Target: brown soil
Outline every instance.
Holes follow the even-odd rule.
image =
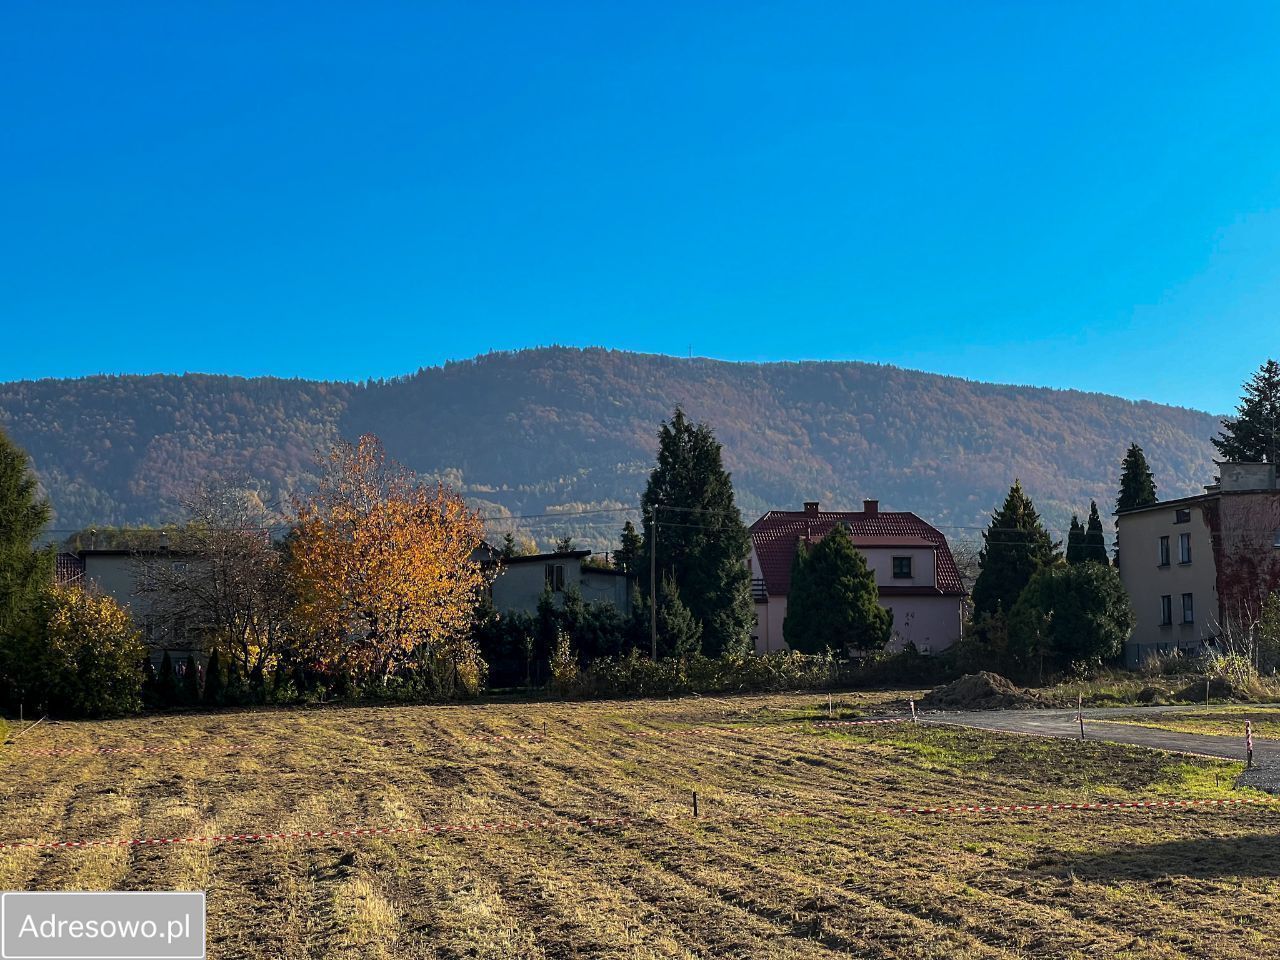
[[[1018,687],[1000,675],[985,671],[974,674],[968,674],[953,682],[934,689],[920,702],[924,709],[943,710],[1025,709],[1052,705],[1041,694]]]

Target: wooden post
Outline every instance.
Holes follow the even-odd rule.
[[[914,699],[910,699],[909,702],[911,713],[912,723],[917,722],[917,712],[915,703]]]
[[[1210,680],[1206,677],[1205,686],[1205,696],[1204,701],[1207,705],[1209,703],[1210,695]]]
[[[693,814],[694,818],[699,818],[699,811],[698,796],[695,789],[692,793],[693,805]]]
[[[828,719],[833,719],[833,709],[832,696],[830,692],[828,694]]]
[[[1251,726],[1251,721],[1246,721],[1246,752],[1247,768],[1251,770],[1253,763],[1253,740]]]
[[[1080,739],[1083,743],[1085,739],[1085,735],[1083,711],[1082,694],[1078,696],[1078,712],[1077,716],[1079,721]]]

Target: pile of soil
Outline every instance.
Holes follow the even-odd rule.
[[[975,674],[966,675],[951,683],[935,688],[919,702],[923,709],[942,710],[1021,709],[1045,706],[1043,699],[1036,693],[1018,687],[1007,679],[995,673],[984,671]]]
[[[1210,700],[1230,700],[1250,703],[1253,699],[1247,691],[1222,678],[1211,678],[1208,682],[1208,692]],[[1177,699],[1192,702],[1206,702],[1206,683],[1202,678],[1190,683],[1176,694]]]

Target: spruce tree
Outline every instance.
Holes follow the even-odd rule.
[[[694,655],[702,649],[702,627],[680,596],[678,585],[672,576],[664,575],[661,581],[658,592],[657,630],[660,656],[681,658]]]
[[[205,673],[205,682],[202,697],[205,704],[212,707],[220,706],[222,704],[224,687],[219,650],[215,647],[210,654]]]
[[[1135,442],[1129,448],[1123,460],[1119,492],[1116,503],[1117,512],[1157,503],[1157,490],[1153,475],[1149,467],[1143,449]]]
[[[1066,563],[1073,565],[1085,562],[1084,556],[1085,552],[1085,528],[1079,521],[1077,515],[1073,514],[1067,539],[1066,554]]]
[[[1094,562],[1109,566],[1109,558],[1106,545],[1105,533],[1096,502],[1091,500],[1091,507],[1084,538],[1083,553],[1083,562]]]
[[[197,704],[200,700],[200,688],[198,667],[193,656],[189,653],[184,663],[184,669],[182,679],[182,700],[189,705]]]
[[[972,596],[975,618],[1010,610],[1035,571],[1058,562],[1058,546],[1043,525],[1032,501],[1016,479],[1004,503],[993,515],[987,530],[983,533],[984,545],[979,554],[980,572],[975,582]]]
[[[141,658],[141,665],[142,681],[141,686],[143,702],[146,707],[154,707],[159,705],[159,698],[156,673],[150,654],[148,653]]]
[[[653,520],[657,522],[656,566],[659,578],[672,577],[680,598],[700,626],[703,652],[710,656],[749,652],[753,612],[749,575],[745,563],[751,540],[735,503],[731,479],[722,462],[722,449],[707,424],[693,424],[678,407],[670,421],[661,424],[657,463],[641,500],[646,536],[639,574],[643,591],[648,592],[648,563],[653,544]]]
[[[783,629],[784,638],[791,649],[804,653],[819,653],[829,649],[841,652],[847,647],[863,650],[883,648],[890,638],[892,627],[892,612],[879,605],[875,576],[843,525],[838,525],[816,545],[799,544],[792,566],[791,583]]]
[[[178,698],[178,689],[173,664],[168,651],[164,651],[156,682],[156,689],[159,706],[167,708],[175,705]]]
[[[626,520],[620,538],[619,546],[614,554],[615,564],[619,570],[630,575],[636,575],[638,571],[641,560],[644,555],[644,542],[631,520]]]
[[[11,638],[20,624],[36,615],[43,595],[54,579],[54,553],[52,548],[39,549],[34,545],[50,518],[49,504],[39,497],[37,481],[30,468],[27,456],[0,429],[0,644]]]
[[[1280,364],[1269,358],[1244,386],[1244,391],[1235,419],[1223,420],[1223,431],[1212,441],[1226,462],[1257,462],[1280,463]]]

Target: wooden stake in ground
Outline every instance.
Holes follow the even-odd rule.
[[[1085,737],[1082,695],[1078,695],[1078,712],[1077,716],[1079,723],[1080,735],[1080,739],[1083,743]]]
[[[909,702],[911,713],[912,721],[916,722],[918,718],[917,717],[916,705],[915,704],[914,699],[910,699]]]
[[[1251,721],[1247,720],[1245,725],[1246,729],[1246,754],[1247,768],[1251,770],[1253,761],[1253,740],[1251,726]]]
[[[694,818],[699,818],[699,811],[698,796],[696,790],[692,791],[693,809],[693,814]]]

